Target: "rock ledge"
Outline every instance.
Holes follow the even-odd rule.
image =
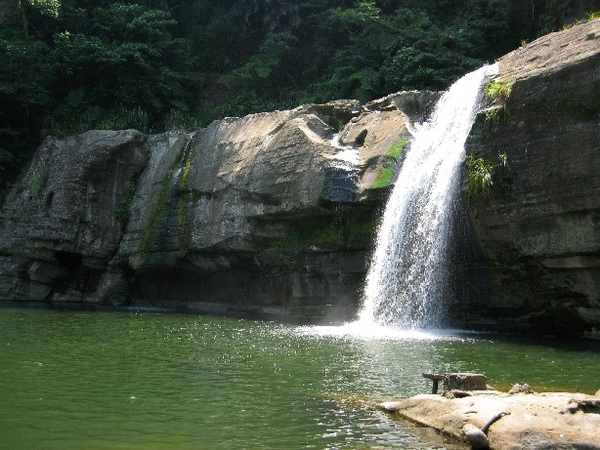
[[[510,394],[497,391],[473,391],[466,397],[450,399],[440,395],[425,394],[398,401],[385,402],[379,405],[384,410],[400,417],[434,429],[461,442],[468,442],[465,432],[465,426],[480,429],[495,416],[501,413],[506,413],[486,429],[490,447],[494,450],[539,449],[549,450],[578,448],[593,449],[600,449],[598,434],[600,427],[600,397],[562,392],[522,394]]]

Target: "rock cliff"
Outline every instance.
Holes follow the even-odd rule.
[[[0,218],[0,298],[5,300],[191,307],[211,311],[234,311],[305,316],[339,315],[346,318],[355,312],[369,255],[378,209],[390,183],[403,146],[410,140],[404,126],[411,118],[423,113],[436,96],[432,93],[406,93],[393,95],[364,106],[355,101],[340,101],[217,121],[206,128],[147,136],[135,131],[94,131],[63,139],[49,137],[39,149],[26,172],[8,197]],[[405,104],[406,115],[394,105]]]
[[[121,305],[177,306],[215,312],[236,312],[293,316],[350,318],[355,314],[370,254],[377,220],[403,152],[410,143],[409,122],[422,119],[436,98],[436,94],[409,92],[392,95],[366,105],[350,100],[220,120],[205,128],[147,136],[135,131],[92,131],[65,139],[48,137],[6,200],[0,216],[0,300]],[[500,77],[489,87],[490,106],[479,115],[468,142],[464,189],[469,221],[458,221],[452,274],[463,281],[456,283],[460,301],[453,306],[455,324],[594,337],[600,336],[600,19],[539,39],[500,59]]]
[[[494,105],[479,117],[472,130],[468,148],[472,158],[480,158],[491,177],[492,185],[471,193],[469,204],[472,221],[488,271],[479,271],[479,279],[485,287],[474,309],[506,329],[535,330],[542,333],[559,333],[600,337],[600,36],[600,20],[594,20],[561,32],[545,36],[503,57],[500,61],[500,76],[490,92]]]

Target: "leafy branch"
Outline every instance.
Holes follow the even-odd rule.
[[[498,157],[496,162],[488,162],[482,157],[475,157],[472,153],[467,157],[466,166],[468,173],[469,182],[468,191],[468,198],[471,199],[479,197],[487,197],[491,192],[494,185],[494,180],[501,171],[509,171],[508,157],[506,152],[499,152]]]

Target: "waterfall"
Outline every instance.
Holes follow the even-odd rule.
[[[444,298],[448,293],[447,248],[452,216],[453,205],[458,195],[461,166],[465,159],[464,145],[482,99],[483,87],[486,80],[497,72],[497,65],[483,67],[468,74],[459,80],[440,98],[430,119],[420,127],[407,154],[388,202],[378,232],[377,240],[367,277],[359,323],[392,326],[405,329],[418,329],[430,327],[439,327],[444,310]]]

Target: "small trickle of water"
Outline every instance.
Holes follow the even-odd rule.
[[[458,192],[460,169],[465,158],[464,145],[482,99],[483,86],[486,80],[497,72],[497,65],[484,67],[461,78],[441,97],[430,120],[417,131],[385,210],[368,274],[364,294],[364,301],[359,323],[392,326],[404,329],[416,329],[440,326],[447,283],[446,254],[453,202]]]
[[[330,163],[328,168],[329,188],[325,198],[335,203],[342,203],[354,201],[359,174],[358,166],[360,157],[359,151],[355,147],[344,145],[340,140],[337,134],[330,140],[330,145],[339,151],[330,157]]]
[[[340,142],[339,135],[335,134],[330,141],[330,145],[340,150],[332,157],[332,167],[348,170],[355,170],[359,162],[359,150],[353,147],[345,145]]]

